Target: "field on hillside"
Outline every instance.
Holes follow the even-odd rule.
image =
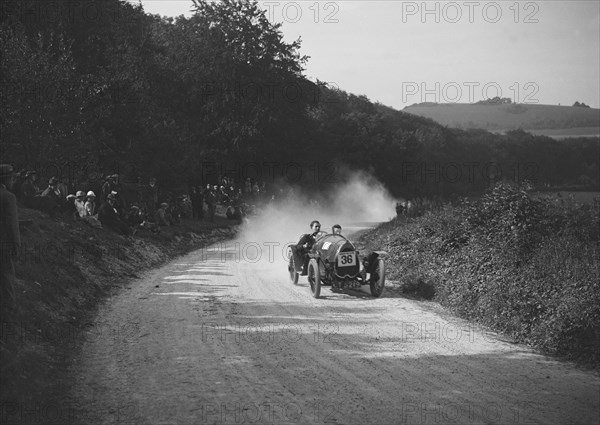
[[[487,105],[481,104],[433,104],[431,105],[414,105],[404,108],[404,112],[432,119],[440,124],[457,128],[479,128],[489,130],[503,131],[515,129],[536,130],[559,130],[570,129],[570,131],[564,132],[559,131],[556,135],[569,136],[600,135],[600,109],[552,105],[516,104]],[[549,136],[555,135],[550,131]]]

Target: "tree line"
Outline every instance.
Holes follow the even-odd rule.
[[[255,0],[193,1],[195,13],[189,17],[166,18],[145,13],[140,5],[114,0],[59,1],[47,3],[34,0],[5,0],[0,24],[2,95],[0,110],[1,160],[25,168],[46,162],[67,163],[93,161],[101,169],[114,164],[128,164],[127,171],[121,173],[124,181],[155,176],[166,186],[211,183],[218,175],[205,175],[206,163],[219,164],[219,170],[238,170],[237,181],[247,177],[239,174],[239,163],[288,163],[291,159],[300,167],[313,167],[315,163],[332,164],[340,170],[348,168],[371,171],[397,196],[445,196],[481,192],[499,179],[530,180],[541,185],[598,186],[598,141],[589,139],[558,141],[517,131],[498,136],[481,130],[448,129],[427,119],[401,112],[321,82],[310,80],[302,73],[309,58],[301,53],[301,40],[285,43],[280,24],[270,23]],[[307,178],[293,183],[318,186],[324,182]]]

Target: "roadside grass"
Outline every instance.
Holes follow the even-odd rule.
[[[21,231],[22,251],[15,265],[17,279],[16,288],[16,301],[11,308],[2,307],[2,332],[0,340],[0,362],[2,381],[1,403],[14,406],[37,405],[64,396],[68,389],[65,370],[85,338],[95,331],[91,327],[97,307],[112,295],[133,284],[141,272],[158,266],[188,252],[234,236],[237,230],[235,223],[218,216],[213,223],[185,218],[179,226],[163,227],[158,235],[142,229],[132,238],[119,235],[108,229],[94,229],[81,222],[61,217],[52,219],[37,210],[19,209],[20,220],[30,221]]]
[[[361,235],[360,244],[367,249],[384,249],[391,255],[386,263],[389,278],[399,282],[400,290],[407,296],[439,302],[460,316],[475,321],[548,353],[596,367],[600,366],[600,294],[599,229],[600,217],[598,203],[591,205],[579,204],[570,199],[548,199],[531,196],[527,188],[500,183],[477,201],[462,200],[455,205],[447,205],[415,218],[399,217]]]

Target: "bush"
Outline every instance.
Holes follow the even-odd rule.
[[[548,352],[600,365],[600,277],[598,251],[600,240],[599,228],[600,216],[598,206],[579,205],[571,200],[538,199],[531,194],[527,185],[517,186],[500,183],[476,201],[461,201],[455,206],[449,205],[420,217],[402,222],[395,220],[363,236],[374,247],[387,250],[390,254],[388,277],[400,280],[404,293],[427,299],[433,298],[461,316],[489,326],[520,341],[534,345]]]

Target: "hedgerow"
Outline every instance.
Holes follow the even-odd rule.
[[[413,219],[397,218],[369,236],[369,244],[382,246],[390,253],[388,277],[399,282],[405,293],[436,300],[461,316],[478,322],[551,353],[600,365],[600,277],[598,256],[600,243],[599,230],[600,215],[598,205],[580,205],[568,200],[548,199],[534,196],[529,187],[500,183],[477,200],[462,200],[456,205],[448,205]]]

